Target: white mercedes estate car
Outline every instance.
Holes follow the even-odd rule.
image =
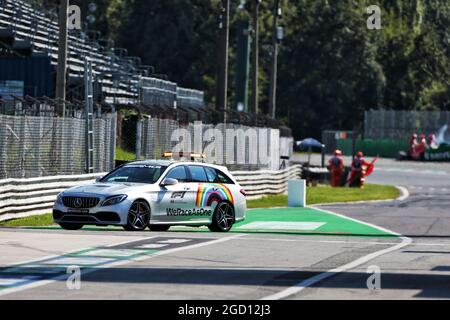
[[[129,163],[117,168],[93,184],[80,186],[71,188],[59,194],[53,208],[53,220],[66,230],[79,230],[85,225],[94,225],[99,226],[116,225],[121,226],[128,231],[141,231],[148,227],[151,231],[166,231],[172,226],[178,225],[193,226],[208,226],[211,231],[218,232],[228,232],[235,222],[245,220],[246,204],[245,192],[225,167],[195,162],[180,162],[164,160],[154,160]]]

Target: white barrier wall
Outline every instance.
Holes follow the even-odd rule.
[[[66,189],[77,185],[93,183],[97,177],[105,176],[106,172],[97,174],[70,176],[60,176],[44,177],[25,179],[12,179],[0,180],[0,221],[2,221],[47,213],[51,212],[52,207],[58,193]],[[232,173],[233,175],[247,192],[248,199],[257,198],[265,195],[286,193],[287,189],[287,184],[288,180],[300,178],[301,172],[301,166],[297,165],[278,171],[262,170],[264,171],[237,171]]]
[[[92,174],[88,175],[81,175],[59,176],[44,177],[25,179],[12,179],[0,180],[0,221],[2,221],[34,215],[49,213],[51,210],[57,194],[66,189],[77,185],[95,182],[96,178],[105,174]]]
[[[247,192],[247,199],[252,199],[264,196],[265,195],[270,195],[281,194],[287,192],[288,182],[289,180],[301,178],[301,165],[294,165],[283,170],[275,171],[270,170],[252,171],[236,171],[232,172],[233,175]]]

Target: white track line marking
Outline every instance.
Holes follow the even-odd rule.
[[[164,247],[165,247],[169,244],[148,244],[144,245],[138,246],[138,248],[143,249],[158,249]]]
[[[27,260],[3,266],[1,267],[4,268],[13,269],[23,265],[34,263],[39,263],[40,261],[44,261],[53,259],[67,255],[80,252],[81,251],[85,251],[93,249],[95,247],[86,247],[84,248],[78,249],[65,252],[58,254],[45,256],[40,258]],[[29,284],[18,288],[4,289],[0,291],[0,296],[6,295],[11,293],[33,288],[62,279],[68,275],[64,275],[62,276],[56,277],[48,280],[44,280],[35,282]],[[111,247],[129,243],[142,240],[147,240],[158,236],[152,236],[150,237],[140,237],[136,239],[123,241],[107,245],[104,245],[104,247]],[[41,265],[37,266],[41,268]]]
[[[306,231],[313,231],[326,224],[326,222],[302,222],[280,221],[257,221],[255,222],[251,222],[235,228],[243,231],[248,230],[262,230],[266,231],[277,230],[283,230]]]
[[[16,262],[6,265],[0,265],[3,268],[11,268],[13,267],[45,260],[48,260],[62,256],[89,250],[96,248],[94,247],[86,247],[84,248],[78,249],[65,252],[63,252],[59,254],[50,255],[38,258]],[[111,247],[129,243],[142,240],[146,240],[157,237],[159,236],[152,236],[150,237],[137,237],[136,239],[123,241],[116,243],[104,245],[101,245],[101,247]]]
[[[180,239],[176,238],[174,239],[159,241],[158,242],[158,243],[165,244],[175,244],[184,243],[190,241],[189,239]]]
[[[400,190],[402,194],[400,197],[395,200],[399,201],[403,201],[407,199],[410,195],[410,194],[407,188],[400,186],[396,186],[396,188]]]
[[[233,236],[216,239],[209,241],[192,245],[167,250],[158,252],[152,254],[147,256],[143,256],[135,259],[127,260],[121,260],[107,265],[99,266],[93,269],[82,270],[82,276],[102,269],[110,268],[130,263],[130,262],[141,261],[149,259],[158,256],[160,256],[180,251],[193,249],[205,246],[219,243],[231,240],[237,238],[245,236],[246,235],[237,235]],[[51,279],[40,281],[34,282],[27,285],[21,287],[8,289],[4,289],[0,292],[0,296],[2,296],[38,287],[46,285],[57,281],[66,279],[69,275],[65,274]],[[145,238],[137,240],[133,240],[125,241],[117,244],[109,245],[114,246],[158,237],[159,236],[153,236],[151,237]],[[37,260],[31,260],[34,261],[40,261],[44,259],[39,259]],[[78,252],[82,250],[72,251],[74,252]],[[55,256],[59,258],[59,255]]]
[[[403,241],[389,248],[374,252],[351,262],[340,267],[332,269],[300,282],[291,287],[274,294],[262,298],[261,300],[278,300],[283,299],[300,292],[306,288],[333,276],[357,267],[370,261],[378,257],[400,249],[407,246],[412,243],[412,239],[402,236],[399,234],[390,230],[368,223],[323,209],[315,208],[315,209],[350,220],[370,226],[380,230],[386,232],[399,236]]]
[[[349,270],[355,268],[372,260],[380,256],[400,249],[410,244],[411,239],[405,237],[401,237],[403,241],[395,246],[382,250],[373,253],[358,259],[352,262],[342,266],[317,275],[301,282],[293,286],[275,294],[262,298],[262,300],[276,300],[283,299],[300,292],[306,288],[335,275]]]
[[[381,245],[397,245],[399,242],[384,242],[368,241],[370,242],[363,241],[329,240],[318,240],[296,239],[272,238],[245,237],[245,238],[241,240],[260,241],[289,242],[303,242],[335,244],[358,244]],[[409,245],[414,246],[440,246],[445,247],[450,246],[450,242],[448,243],[426,243],[414,242]]]
[[[243,234],[237,234],[239,235],[235,235],[227,237],[217,239],[205,242],[177,248],[161,251],[151,254],[153,255],[139,257],[135,259],[132,260],[135,261],[141,261],[153,258],[153,257],[160,256],[176,252],[181,251],[192,249],[194,249],[206,246],[223,242],[236,239],[241,237],[245,237],[247,235]]]
[[[136,255],[142,253],[142,250],[134,249],[97,249],[99,250],[94,249],[94,250],[78,254],[79,257],[89,257],[110,258],[116,259],[119,258],[125,258]]]
[[[315,243],[338,244],[359,244],[382,245],[395,245],[399,243],[397,242],[380,242],[372,241],[368,242],[364,241],[331,240],[318,240],[296,239],[289,239],[275,238],[271,238],[245,237],[245,238],[241,240],[259,241],[263,241],[286,242],[305,242]],[[450,246],[450,243],[447,245]]]

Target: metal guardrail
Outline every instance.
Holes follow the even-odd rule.
[[[12,179],[0,180],[0,221],[3,221],[48,213],[51,211],[57,194],[66,189],[77,185],[93,183],[97,177],[105,175],[107,173],[95,173],[97,174],[83,175],[59,176],[32,178],[30,179]],[[287,191],[287,182],[291,179],[298,179],[301,174],[301,165],[295,165],[286,169],[278,171],[263,170],[259,171],[240,171],[232,172],[233,175],[247,192],[248,199],[252,199],[271,194],[280,194]]]

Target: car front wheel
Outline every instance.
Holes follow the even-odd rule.
[[[126,231],[143,231],[148,226],[150,219],[150,208],[147,202],[140,200],[136,200],[131,206],[128,213],[127,225],[123,227]]]
[[[229,232],[235,220],[233,207],[230,203],[226,202],[222,202],[217,205],[213,215],[212,224],[207,227],[213,232]]]

